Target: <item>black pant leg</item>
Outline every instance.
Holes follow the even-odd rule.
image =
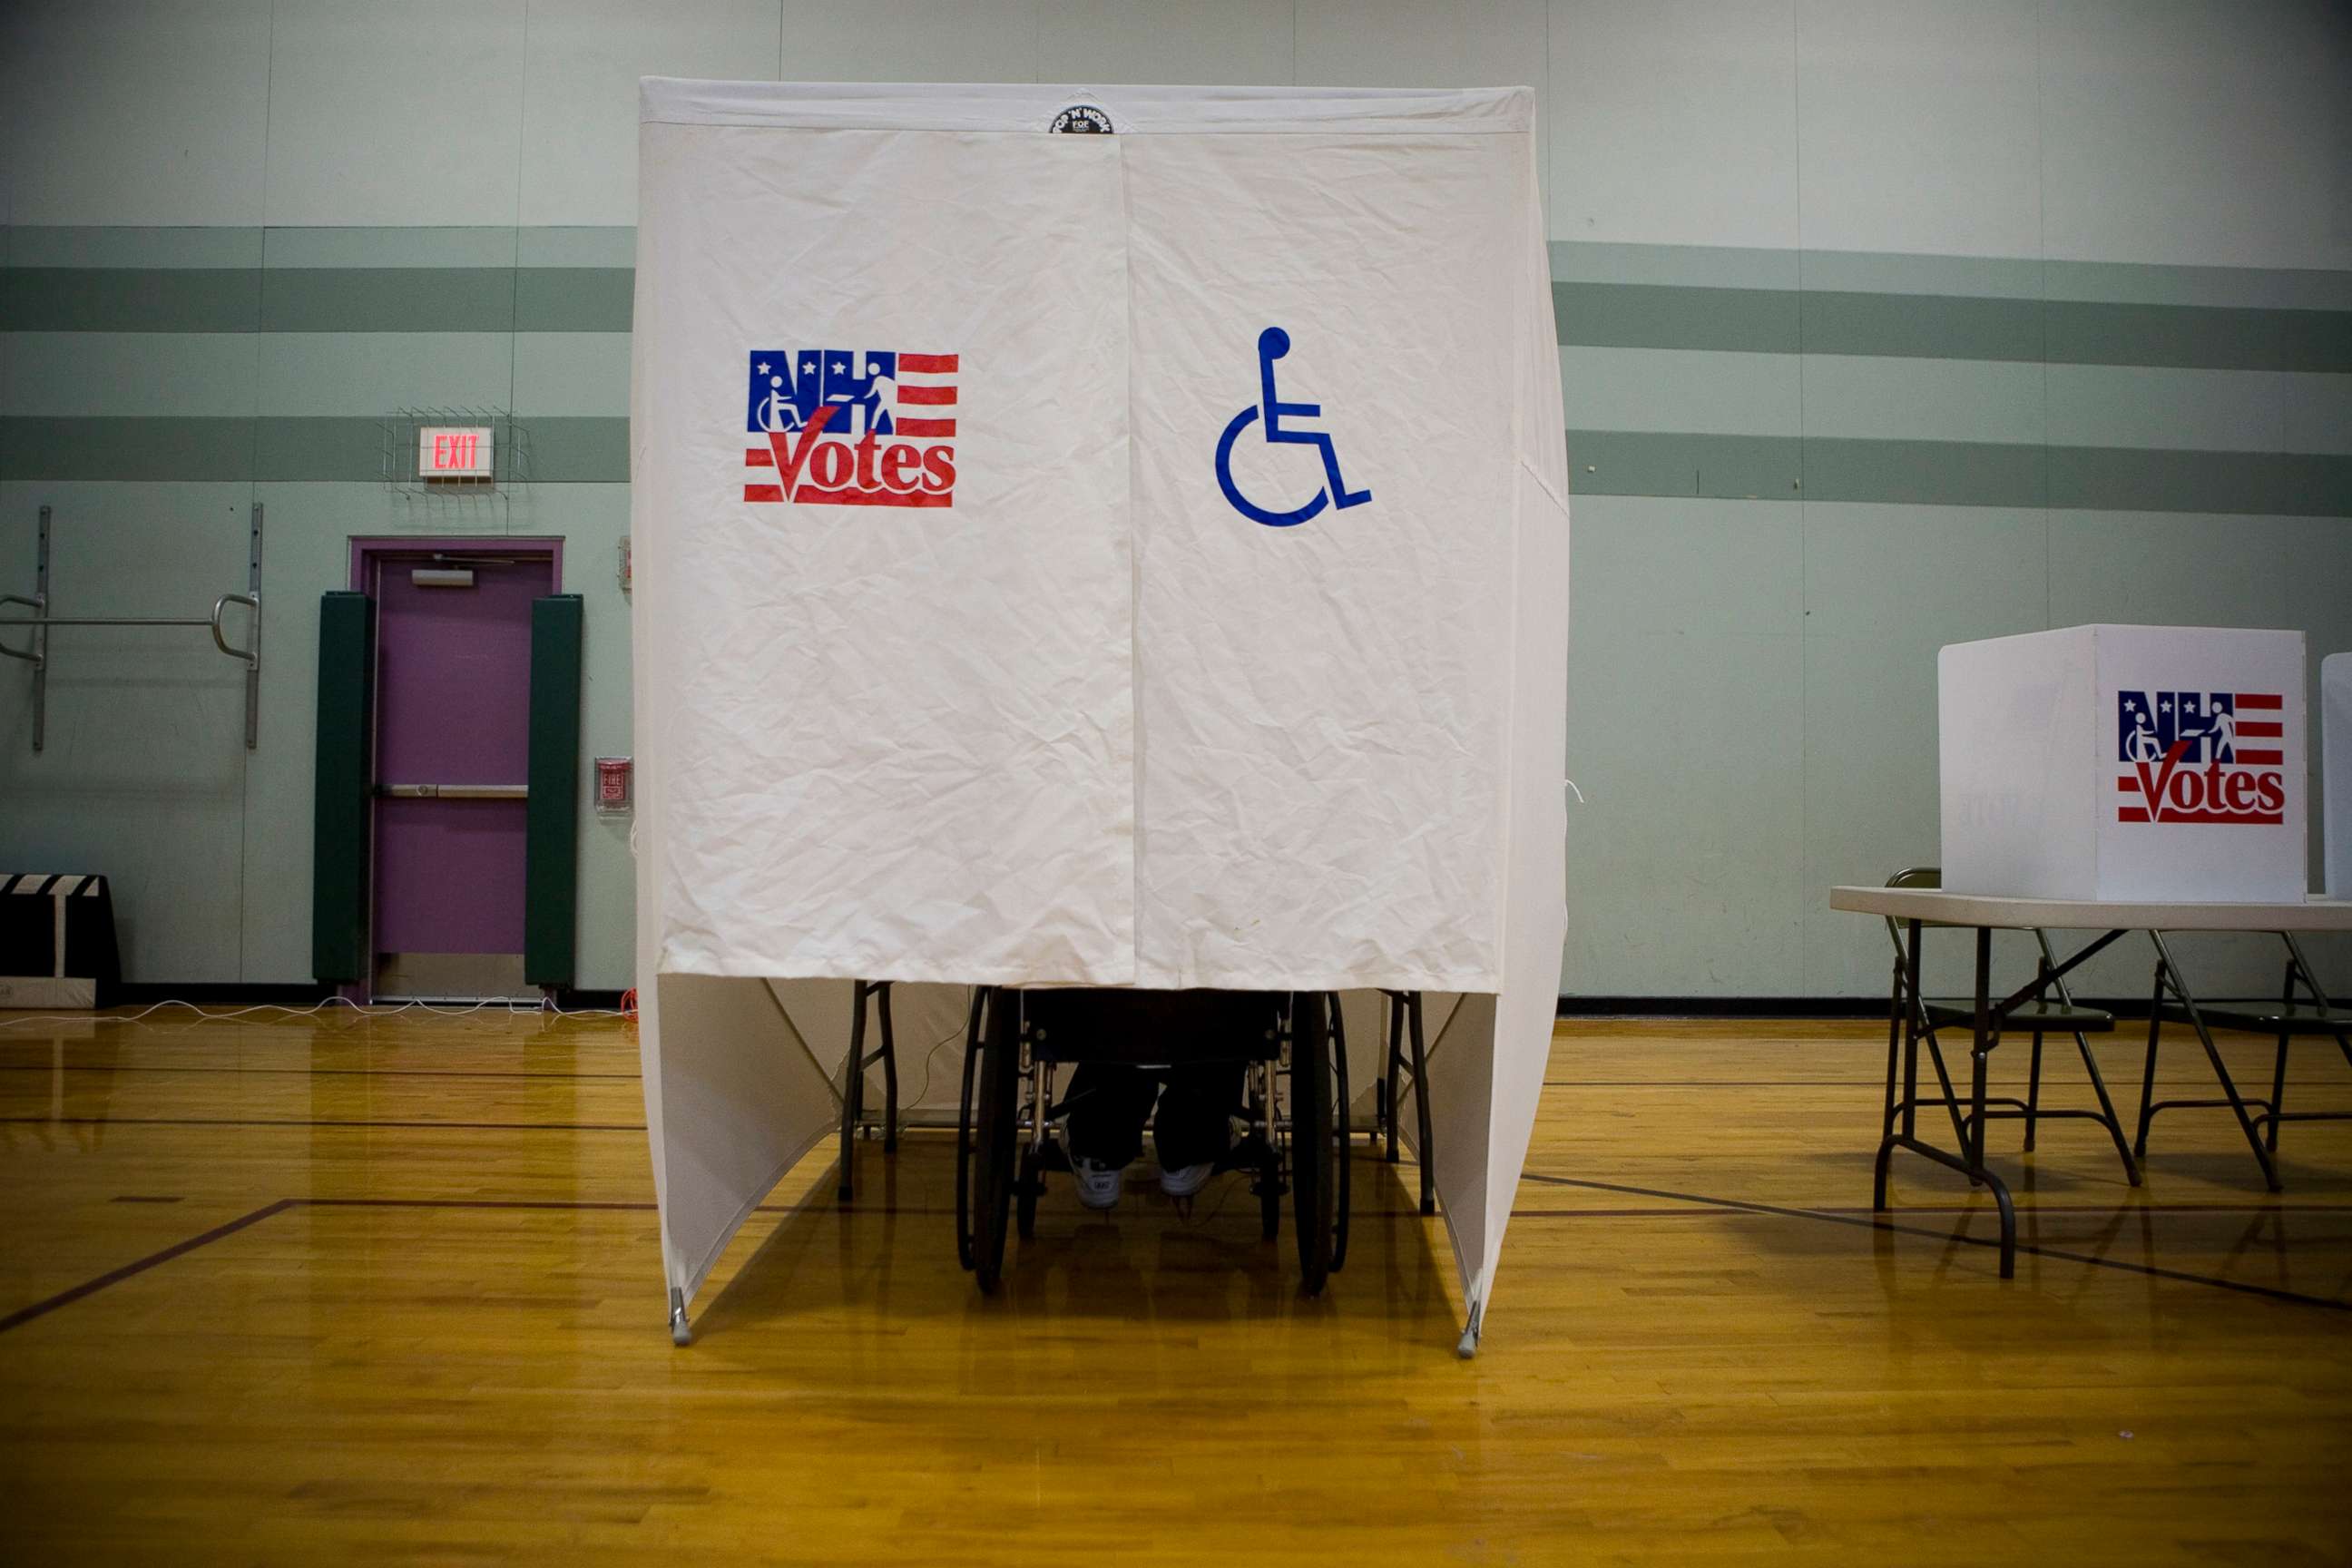
[[[1155,1148],[1162,1169],[1172,1170],[1218,1160],[1231,1146],[1229,1119],[1241,1103],[1244,1068],[1240,1062],[1213,1062],[1172,1067],[1163,1071],[1154,1132]]]
[[[1066,1101],[1069,1107],[1067,1125],[1070,1155],[1107,1166],[1120,1169],[1139,1158],[1142,1148],[1142,1130],[1159,1089],[1157,1079],[1132,1066],[1118,1063],[1090,1061],[1080,1064],[1073,1076]]]

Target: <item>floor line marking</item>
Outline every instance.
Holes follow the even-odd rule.
[[[567,1073],[487,1070],[290,1067],[204,1068],[159,1064],[152,1065],[115,1066],[69,1063],[0,1064],[0,1072],[52,1074],[59,1071],[121,1076],[131,1074],[173,1074],[204,1076],[355,1076],[372,1078],[446,1078],[496,1080],[595,1081],[641,1082],[640,1072],[596,1072]]]
[[[1959,1232],[1946,1233],[1902,1224],[1877,1215],[1801,1208],[1559,1176],[1525,1170],[1524,1177],[1551,1184],[1691,1203],[1729,1211],[1832,1224],[1944,1240],[1998,1249],[1999,1240]],[[2285,1302],[2352,1313],[2352,1303],[2280,1289],[2069,1251],[2020,1239],[2015,1243],[2015,1251],[2181,1282],[2203,1285]]]
[[[620,1200],[558,1200],[348,1196],[283,1198],[0,1318],[1,1334],[293,1208],[404,1208],[441,1210],[648,1213],[658,1210],[654,1203]],[[1803,1208],[1525,1171],[1525,1177],[1546,1184],[1662,1199],[1692,1207],[1666,1209],[1512,1210],[1512,1218],[1632,1218],[1696,1215],[1708,1210],[1814,1221],[1995,1248],[1998,1239],[1908,1226],[1862,1209]],[[2099,1257],[2019,1240],[2018,1252],[2340,1311],[2352,1310],[2352,1303],[2207,1275]],[[2345,1205],[2128,1206],[2122,1211],[2021,1205],[2021,1214],[2053,1213],[2352,1213]],[[877,1206],[840,1210],[847,1214],[945,1214],[945,1209]],[[1361,1211],[1364,1218],[1421,1218],[1416,1207]],[[1941,1205],[1906,1212],[1980,1215],[1984,1208]],[[792,1214],[807,1205],[759,1205],[752,1213]]]
[[[311,1119],[165,1118],[18,1116],[0,1116],[0,1124],[37,1125],[244,1127],[321,1128],[442,1131],[557,1131],[586,1132],[609,1131],[646,1132],[646,1124],[597,1124],[535,1122],[485,1122]]]
[[[239,1217],[16,1310],[0,1318],[0,1333],[5,1333],[97,1292],[243,1230],[296,1205],[297,1200],[280,1199]]]

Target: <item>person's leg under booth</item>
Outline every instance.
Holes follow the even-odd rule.
[[[1228,1152],[1231,1142],[1230,1118],[1241,1104],[1244,1066],[1236,1060],[1177,1066],[1162,1071],[1153,1143],[1164,1173],[1215,1163]]]
[[[1142,1153],[1142,1131],[1160,1086],[1155,1075],[1123,1062],[1086,1061],[1076,1068],[1066,1097],[1068,1152],[1074,1161],[1080,1160],[1115,1171],[1124,1168]]]
[[[1153,1071],[1118,1063],[1083,1063],[1073,1077],[1066,1103],[1068,1148],[1082,1203],[1099,1210],[1116,1206],[1123,1189],[1122,1170],[1140,1154],[1142,1126],[1158,1102],[1153,1141],[1161,1168],[1161,1185],[1173,1196],[1191,1197],[1230,1146],[1230,1117],[1240,1102],[1244,1067],[1235,1061],[1189,1065]]]

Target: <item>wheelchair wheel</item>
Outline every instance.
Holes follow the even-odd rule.
[[[1346,1037],[1339,993],[1329,993],[1331,1046],[1336,1086],[1333,1121],[1337,1181],[1336,1211],[1329,1269],[1336,1273],[1343,1268],[1347,1253],[1351,1206],[1352,1147],[1349,1122],[1352,1109]]]
[[[973,1112],[976,1068],[984,1052],[981,1027],[990,987],[973,987],[966,1035],[958,1121],[955,1175],[955,1221],[958,1255],[961,1267],[969,1272],[974,1266],[971,1188],[974,1140]]]
[[[982,1292],[992,1292],[1001,1279],[1012,1208],[1019,1079],[1018,996],[1001,990],[992,995],[986,1023],[986,1045],[979,1072],[971,1192],[974,1275]]]
[[[1333,1150],[1332,1078],[1325,994],[1316,992],[1300,994],[1294,1002],[1290,1081],[1290,1130],[1288,1142],[1291,1192],[1303,1287],[1309,1296],[1319,1294],[1327,1282],[1332,1255],[1337,1178]]]

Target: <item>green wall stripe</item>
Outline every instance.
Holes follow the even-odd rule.
[[[1706,350],[1790,354],[1799,351],[1801,324],[1797,293],[1790,290],[1671,287],[1663,285],[1566,282],[1552,285],[1556,334],[1562,344],[1594,347]]]
[[[326,268],[274,269],[263,274],[261,324],[265,331],[328,332],[469,331],[506,332],[514,331],[516,279],[512,268]]]
[[[1553,285],[1557,334],[1564,345],[2055,363],[2152,367],[2343,373],[2352,370],[2352,311],[2267,309],[1906,294],[1685,288],[1643,284],[1571,282]]]
[[[254,331],[299,332],[628,331],[632,319],[634,271],[625,268],[11,268],[0,282],[0,330],[24,331],[224,332]]]
[[[1689,497],[2279,515],[2352,516],[2352,458],[2310,454],[2165,450],[1911,440],[1572,430],[1568,436],[1571,494]]]
[[[1578,346],[2331,373],[2352,372],[2352,311],[1822,289],[1746,289],[1567,280],[1552,285],[1559,341]],[[631,327],[634,270],[618,267],[410,267],[236,268],[9,267],[0,294],[0,330],[21,331],[623,332]]]
[[[1779,500],[1796,500],[1800,441],[1792,437],[1574,430],[1568,433],[1571,498],[1576,493]]]
[[[252,477],[257,480],[278,482],[369,480],[383,482],[387,436],[385,421],[377,418],[341,416],[266,416],[257,421],[257,436]]]
[[[2036,361],[2043,359],[2045,307],[2040,300],[1956,296],[1911,295],[1809,290],[1799,295],[1801,320],[1799,345],[1801,352],[1824,354],[1964,360]]]
[[[1806,437],[1801,447],[1803,499],[1822,501],[1894,501],[1962,506],[2034,508],[2047,505],[2046,465],[2050,449],[2042,446],[1920,440]]]
[[[19,416],[0,417],[0,479],[383,482],[385,425],[374,417]],[[520,420],[525,479],[536,482],[625,482],[628,477],[628,420],[611,416],[526,416]]]
[[[1754,289],[1814,289],[1861,292],[2352,311],[2352,270],[2156,264],[2025,258],[1553,240],[1548,245],[1551,273],[1556,281],[1650,284]]]
[[[2050,505],[2054,508],[2352,516],[2352,458],[2297,453],[2237,453],[2055,447],[2049,448]]]
[[[2114,365],[2326,372],[2352,371],[2352,311],[2293,310],[2053,300],[2048,307],[2049,358],[2052,362]]]
[[[517,331],[530,332],[627,332],[633,321],[634,268],[525,267],[515,272],[515,322]]]
[[[260,321],[261,272],[257,268],[99,268],[11,267],[0,289],[0,330],[25,331],[245,332],[255,331]]]
[[[36,479],[122,481],[162,480],[244,481],[254,478],[255,418],[239,416],[15,416],[0,418],[0,479]]]
[[[542,482],[626,482],[630,477],[629,420],[624,416],[524,417],[518,421],[525,438],[524,459],[528,479]]]

